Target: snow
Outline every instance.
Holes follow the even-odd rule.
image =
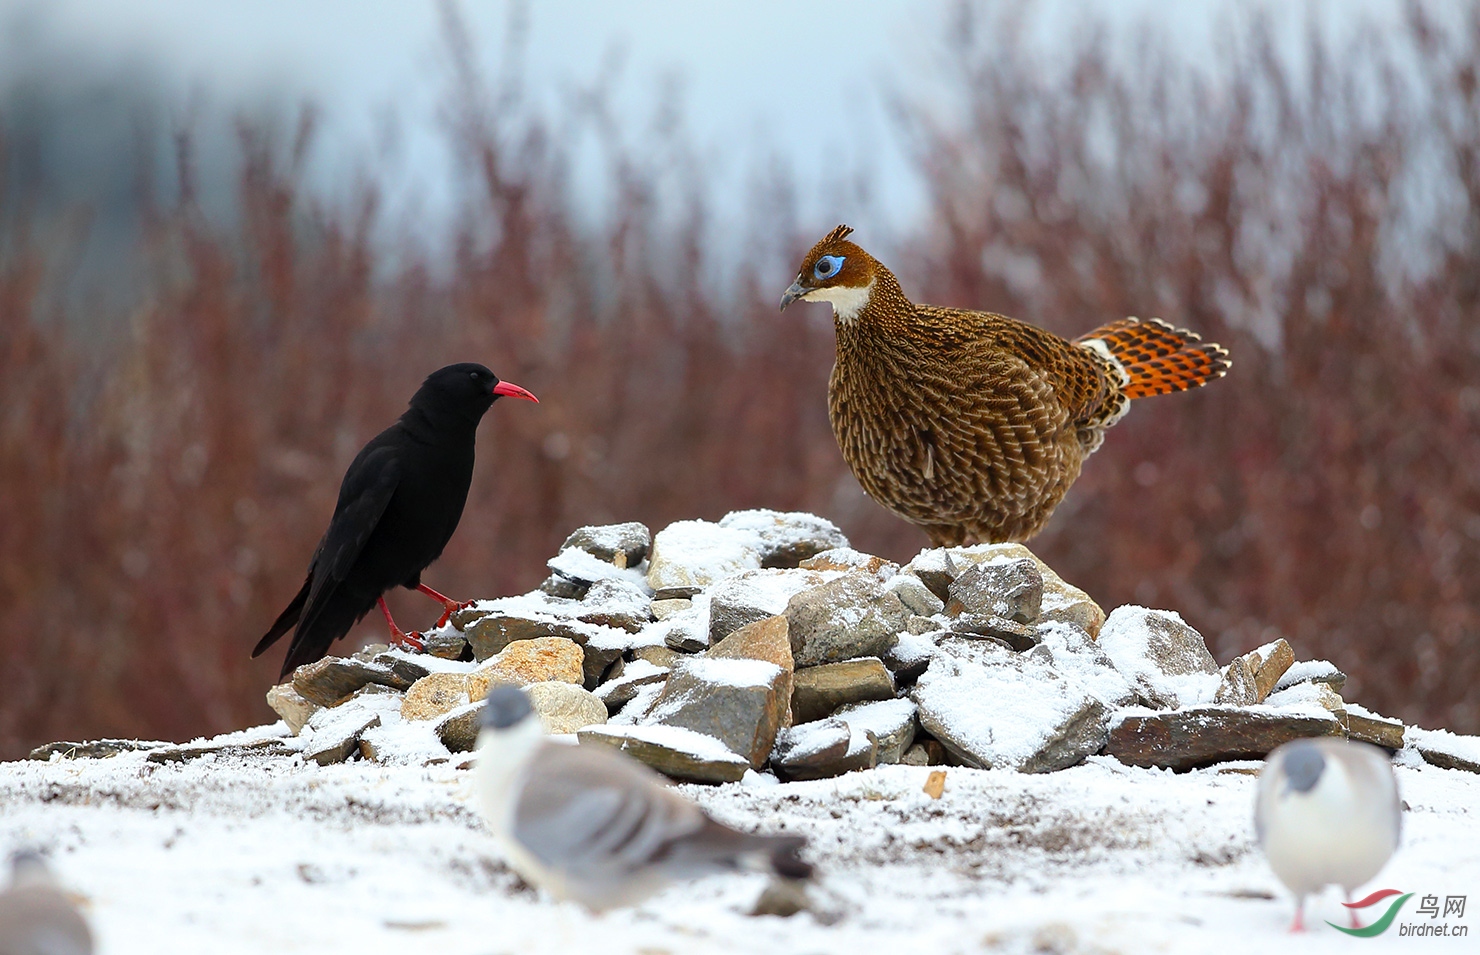
[[[1166,634],[1169,625],[1174,631],[1183,628],[1194,633],[1176,612],[1126,605],[1114,609],[1107,618],[1097,639],[1098,645],[1126,677],[1172,702],[1172,707],[1211,702],[1222,677],[1218,672],[1196,672],[1198,654],[1211,664],[1213,660],[1204,648],[1194,655],[1181,646],[1169,646]],[[1161,664],[1153,655],[1160,648],[1167,659]],[[1200,637],[1195,641],[1195,648],[1202,648],[1203,643]],[[1167,666],[1184,672],[1168,672]]]
[[[758,536],[752,530],[738,530],[699,520],[684,520],[671,523],[654,537],[647,583],[655,590],[676,587],[704,587],[740,570],[759,569],[761,562]]]
[[[1134,690],[1129,680],[1119,671],[1106,653],[1077,626],[1059,622],[1039,624],[1037,631],[1043,640],[1039,648],[1032,651],[1035,656],[1040,653],[1047,655],[1054,670],[1067,679],[1080,683],[1089,694],[1109,706],[1127,704],[1135,698]]]
[[[1276,683],[1275,690],[1282,690],[1299,683],[1315,681],[1326,681],[1342,673],[1332,662],[1324,660],[1298,661],[1292,664]]]
[[[1415,727],[1410,727],[1405,730],[1405,744],[1422,746],[1426,750],[1444,753],[1480,765],[1480,737],[1472,736],[1460,736],[1445,730],[1426,730]]]
[[[922,790],[931,767],[887,766],[830,780],[766,785],[763,773],[737,785],[677,787],[722,821],[745,828],[803,833],[821,876],[811,895],[828,916],[746,917],[764,879],[748,874],[720,876],[670,888],[643,905],[596,917],[526,889],[505,866],[470,801],[469,774],[452,766],[306,765],[297,757],[213,757],[186,763],[148,765],[142,752],[107,759],[0,764],[0,848],[40,846],[67,887],[80,893],[105,955],[194,951],[226,954],[267,952],[446,953],[685,952],[1092,952],[1354,951],[1359,944],[1323,924],[1345,918],[1334,889],[1308,903],[1308,936],[1287,935],[1292,903],[1256,849],[1250,822],[1256,777],[1214,768],[1181,774],[1127,767],[1102,756],[1063,772],[1041,775],[948,768],[944,796],[933,801]],[[1435,766],[1397,767],[1406,813],[1402,848],[1362,895],[1384,886],[1425,894],[1471,896],[1470,924],[1480,885],[1480,815],[1473,811],[1478,777]],[[1413,945],[1394,930],[1359,943],[1362,951],[1410,951]]]
[[[706,592],[711,601],[736,603],[775,615],[784,613],[791,598],[798,593],[838,577],[840,572],[833,571],[823,572],[795,569],[761,569],[745,571],[727,577],[713,585]]]
[[[599,558],[580,548],[569,547],[547,561],[547,567],[558,574],[576,581],[591,582],[612,579],[624,581],[647,591],[646,571],[643,565],[627,568],[618,568],[614,564]]]
[[[898,731],[906,724],[913,720],[916,712],[916,703],[906,698],[847,705],[835,713],[835,718],[846,723],[856,731],[873,731],[880,740]]]

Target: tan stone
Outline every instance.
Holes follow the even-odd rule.
[[[304,698],[295,690],[291,681],[270,688],[266,695],[267,703],[284,721],[296,736],[304,725],[320,706]]]
[[[932,771],[928,776],[923,791],[933,799],[938,799],[942,796],[947,775],[946,771],[941,770]]]
[[[1252,652],[1249,656],[1257,656],[1259,662],[1254,665],[1254,673],[1257,690],[1257,702],[1262,702],[1274,689],[1280,679],[1295,661],[1293,651],[1287,641],[1281,638]]]
[[[703,654],[708,657],[714,658],[762,660],[779,666],[783,672],[778,689],[785,702],[785,712],[781,726],[792,726],[793,718],[791,704],[794,688],[794,663],[791,650],[787,617],[782,614],[760,620],[740,628],[721,640]]]
[[[571,640],[557,637],[543,637],[530,640],[514,641],[468,675],[468,692],[471,700],[482,700],[493,683],[506,683],[522,686],[543,682],[556,681],[581,685],[584,681],[583,661],[584,653],[581,647]]]
[[[1224,670],[1221,682],[1216,691],[1213,699],[1214,703],[1240,706],[1251,705],[1258,702],[1256,679],[1249,656],[1235,657]],[[1253,660],[1256,666],[1258,659],[1256,655]]]
[[[532,706],[544,721],[548,732],[552,734],[567,734],[595,724],[604,724],[607,720],[607,706],[592,693],[577,685],[559,681],[548,681],[529,685],[526,690]]]
[[[470,702],[467,673],[437,672],[421,678],[408,689],[401,706],[401,716],[408,720],[425,720],[437,717]]]

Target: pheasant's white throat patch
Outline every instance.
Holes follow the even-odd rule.
[[[803,298],[809,301],[826,301],[833,305],[835,318],[844,323],[851,323],[868,303],[874,286],[874,279],[868,285],[861,287],[851,287],[837,286],[818,289],[808,292]]]

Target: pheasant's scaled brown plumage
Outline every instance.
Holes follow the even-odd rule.
[[[935,546],[1027,540],[1041,529],[1111,425],[1126,413],[1131,399],[1189,389],[1223,376],[1230,366],[1226,349],[1158,320],[1120,319],[1070,341],[1038,327],[997,314],[910,303],[891,271],[846,237],[853,230],[841,225],[813,247],[780,304],[783,309],[795,299],[830,302],[834,309],[838,356],[829,383],[829,415],[842,454],[865,491],[886,508],[923,528]]]

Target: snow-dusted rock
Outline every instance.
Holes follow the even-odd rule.
[[[607,579],[593,582],[582,599],[580,610],[576,618],[581,622],[625,630],[631,633],[638,633],[652,619],[651,600],[646,587],[628,580]]]
[[[1235,658],[1222,669],[1220,681],[1211,702],[1219,704],[1246,706],[1259,702],[1255,674],[1249,660],[1244,655]]]
[[[923,674],[935,649],[935,641],[946,634],[937,624],[927,621],[931,626],[919,633],[908,631],[900,634],[882,659],[893,674],[897,686],[905,686],[913,683]],[[925,620],[925,618],[915,617],[911,620]]]
[[[467,673],[439,672],[429,674],[419,680],[408,689],[401,703],[400,712],[404,720],[427,720],[435,718],[470,702]]]
[[[1106,620],[1097,642],[1119,670],[1135,684],[1140,695],[1156,708],[1173,708],[1211,701],[1220,681],[1219,670],[1201,635],[1185,623],[1178,613],[1127,605],[1115,609]]]
[[[761,568],[760,540],[752,530],[726,527],[700,520],[676,521],[658,533],[653,540],[646,583],[662,596],[676,596],[705,588],[724,577],[743,570]]]
[[[1280,679],[1294,662],[1293,651],[1287,641],[1279,639],[1233,659],[1223,670],[1222,680],[1212,702],[1239,705],[1252,705],[1263,701],[1274,689]]]
[[[1014,650],[1025,651],[1037,645],[1042,638],[1034,628],[1006,617],[988,613],[964,613],[950,620],[950,632],[967,636],[976,636],[995,640]]]
[[[1063,679],[1048,665],[984,641],[949,636],[940,642],[929,666],[912,691],[921,726],[967,765],[983,768],[1010,768],[1025,772],[1048,772],[1072,766],[1103,747],[1107,730],[1106,707],[1078,683]]]
[[[1326,683],[1339,693],[1346,681],[1346,675],[1329,661],[1323,660],[1301,661],[1293,663],[1276,682],[1274,690],[1282,690],[1297,684],[1312,682]]]
[[[839,528],[828,520],[806,512],[780,512],[764,509],[754,509],[730,512],[721,519],[719,526],[753,535],[756,540],[762,566],[769,568],[796,568],[801,561],[827,550],[848,547],[848,541]]]
[[[452,753],[467,752],[473,750],[481,724],[482,711],[486,701],[480,696],[472,702],[452,710],[433,723],[433,731],[443,745]]]
[[[307,721],[321,706],[302,697],[289,681],[269,689],[266,695],[267,703],[284,721],[292,732],[296,735]]]
[[[584,551],[621,569],[635,567],[647,557],[651,542],[651,533],[647,526],[637,521],[617,524],[584,526],[571,533],[561,547],[562,551],[573,548]]]
[[[784,613],[791,597],[801,591],[825,582],[827,578],[819,572],[796,569],[761,569],[741,572],[725,578],[709,588],[709,642],[716,643],[747,624]]]
[[[650,612],[653,618],[659,621],[664,621],[675,615],[691,610],[693,604],[691,598],[682,598],[656,599],[650,602]]]
[[[780,777],[786,780],[802,780],[828,778],[856,770],[872,768],[877,762],[877,741],[864,729],[833,718],[797,725],[781,732],[771,756],[771,765]]]
[[[1078,626],[1061,622],[1052,622],[1038,625],[1036,631],[1042,642],[1030,651],[1030,655],[1051,665],[1056,672],[1067,679],[1077,682],[1108,707],[1124,707],[1136,702],[1137,694],[1131,682],[1119,671],[1100,645]]]
[[[857,570],[877,575],[882,579],[891,579],[899,572],[899,565],[883,558],[858,551],[850,547],[841,547],[825,550],[800,562],[797,567],[809,570],[843,572]]]
[[[382,716],[372,708],[347,705],[323,709],[314,714],[304,728],[305,743],[303,753],[305,759],[324,765],[342,762],[357,750],[359,738],[367,729],[380,725]]]
[[[1357,704],[1347,703],[1346,707],[1348,738],[1356,741],[1365,742],[1392,750],[1398,750],[1404,747],[1405,727],[1401,721],[1384,717]]]
[[[558,576],[576,583],[581,588],[587,588],[597,581],[611,579],[623,580],[641,586],[645,584],[645,576],[641,569],[634,567],[620,567],[577,547],[568,547],[546,562],[548,568]]]
[[[865,657],[796,670],[791,701],[794,718],[799,724],[826,718],[841,706],[852,703],[894,699],[895,687],[893,677],[878,657]]]
[[[591,692],[571,683],[555,681],[530,684],[525,689],[533,709],[542,719],[548,732],[552,734],[564,734],[573,733],[587,726],[605,724],[608,716],[607,706]]]
[[[783,671],[777,688],[778,694],[784,702],[781,726],[788,726],[793,721],[790,706],[794,690],[794,662],[791,652],[787,621],[785,615],[776,615],[753,622],[737,630],[705,651],[704,656],[713,659],[737,659],[760,660],[776,665]]]
[[[607,724],[584,728],[576,733],[579,745],[604,745],[613,747],[676,780],[709,783],[737,782],[752,768],[747,759],[734,753],[720,740],[702,733],[675,726],[657,725],[625,726]]]
[[[718,739],[734,752],[746,758],[753,768],[760,769],[769,754],[785,714],[788,701],[781,692],[786,674],[779,665],[762,660],[691,657],[680,661],[671,673],[656,703],[644,719],[645,723],[688,729]]]
[[[1001,543],[923,550],[902,570],[919,578],[939,597],[946,600],[951,582],[973,565],[1007,560],[1032,559],[1042,576],[1042,596],[1036,620],[1040,622],[1062,622],[1075,624],[1095,637],[1106,618],[1104,611],[1083,591],[1067,583],[1023,545],[1014,543]]]
[[[948,586],[947,612],[953,615],[965,613],[1006,618],[1020,624],[1032,623],[1037,619],[1042,601],[1044,587],[1042,574],[1035,559],[1026,556],[1000,558],[976,564],[962,571]]]
[[[904,754],[914,742],[917,724],[916,717],[917,705],[907,698],[871,702],[848,704],[838,708],[833,718],[845,722],[855,731],[862,730],[872,734],[877,743],[877,764],[889,764],[901,762]]]
[[[292,677],[293,688],[303,698],[315,704],[326,707],[335,707],[367,684],[378,684],[404,691],[429,671],[426,667],[398,658],[392,658],[382,655],[373,660],[327,656],[317,661],[298,667]]]
[[[916,576],[907,574],[895,574],[886,581],[885,590],[894,594],[915,615],[928,618],[943,611],[946,604],[938,597]]]
[[[584,654],[582,648],[573,641],[557,637],[544,637],[536,639],[515,641],[506,646],[500,653],[481,664],[468,675],[468,692],[471,700],[482,700],[492,683],[507,683],[520,686],[549,681],[560,681],[580,685],[584,683]]]
[[[609,713],[615,713],[632,700],[644,686],[662,685],[667,679],[672,666],[659,666],[649,661],[639,659],[627,664],[621,676],[600,685],[595,692],[596,697],[603,702]]]
[[[1480,737],[1460,735],[1444,730],[1426,730],[1412,726],[1409,732],[1411,743],[1425,762],[1441,768],[1480,773]]]
[[[1206,705],[1167,712],[1126,712],[1113,721],[1105,752],[1130,765],[1167,768],[1182,771],[1217,762],[1239,759],[1261,759],[1277,746],[1296,738],[1343,735],[1342,724],[1332,715],[1314,707],[1285,711],[1268,708]]]
[[[812,666],[866,656],[881,657],[889,650],[912,613],[895,591],[890,590],[872,574],[851,572],[791,597],[786,609],[793,653],[797,666]]]

